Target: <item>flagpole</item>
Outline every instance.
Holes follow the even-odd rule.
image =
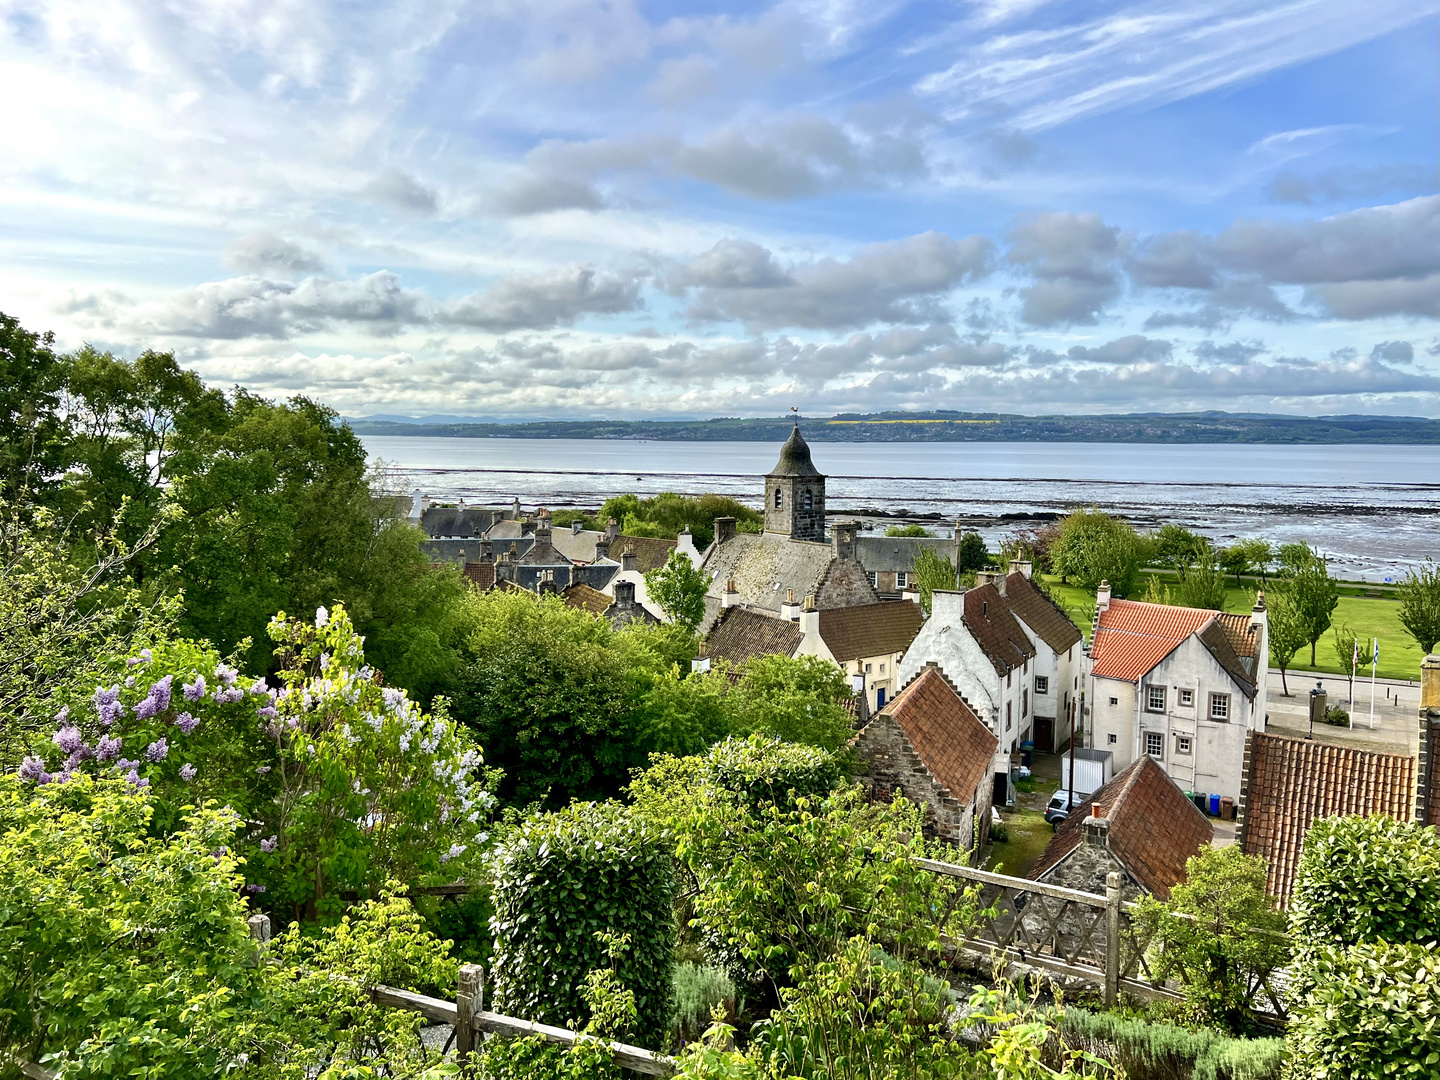
[[[1372,683],[1370,699],[1370,727],[1372,730],[1376,727],[1375,720],[1375,684],[1376,670],[1378,666],[1378,638],[1372,638]]]

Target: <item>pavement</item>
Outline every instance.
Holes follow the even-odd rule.
[[[1366,750],[1414,756],[1418,751],[1419,683],[1380,679],[1375,680],[1375,727],[1370,727],[1371,689],[1369,678],[1357,679],[1353,688],[1354,701],[1350,700],[1351,688],[1344,676],[1288,673],[1285,679],[1293,696],[1283,697],[1281,674],[1272,668],[1268,683],[1267,732],[1303,740],[1310,733],[1308,695],[1318,681],[1327,693],[1329,707],[1339,706],[1350,710],[1353,728],[1314,724],[1314,740]]]

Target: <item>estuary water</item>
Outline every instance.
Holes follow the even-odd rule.
[[[1338,576],[1379,581],[1398,577],[1428,556],[1440,556],[1440,454],[1434,446],[1036,443],[811,443],[815,464],[826,476],[830,511],[932,514],[977,530],[994,547],[1005,534],[1032,524],[1027,515],[1059,514],[1078,506],[1096,506],[1148,529],[1172,521],[1224,543],[1259,535],[1279,543],[1304,540],[1328,555]],[[721,492],[760,508],[761,476],[774,466],[780,447],[767,443],[363,436],[369,455],[393,465],[431,497],[485,504],[507,503],[517,495],[526,506],[595,506],[610,495]]]

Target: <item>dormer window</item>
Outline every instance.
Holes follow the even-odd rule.
[[[776,488],[774,494],[774,507],[778,509],[782,508],[783,498],[782,489]]]

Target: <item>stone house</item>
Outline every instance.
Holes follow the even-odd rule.
[[[921,549],[931,550],[954,566],[959,566],[959,544],[962,533],[958,523],[952,537],[921,537],[857,536],[855,544],[855,557],[866,569],[870,582],[882,599],[894,599],[902,597],[914,584],[915,561]]]
[[[1288,905],[1305,836],[1314,821],[1322,817],[1384,815],[1403,821],[1411,817],[1414,808],[1415,760],[1409,756],[1373,752],[1302,739],[1292,739],[1257,731],[1249,733],[1238,818],[1237,842],[1245,853],[1265,857],[1268,869],[1267,890],[1283,908]]]
[[[896,791],[925,808],[925,831],[971,853],[981,850],[988,839],[993,790],[992,765],[998,743],[995,737],[975,715],[935,666],[925,668],[862,728],[853,745],[866,770],[861,778],[874,799],[888,800]]]
[[[1268,660],[1263,592],[1249,615],[1112,599],[1108,583],[1102,583],[1097,595],[1097,613],[1087,681],[1088,742],[1092,749],[1112,751],[1117,770],[1144,756],[1154,759],[1183,789],[1238,798],[1241,786],[1247,733],[1264,730]]]
[[[1166,900],[1173,885],[1185,879],[1185,861],[1212,843],[1212,825],[1157,763],[1143,756],[1113,778],[1062,822],[1040,858],[1027,874],[1030,879],[1104,896],[1108,872],[1119,871],[1122,875],[1122,895],[1129,900],[1143,893]]]
[[[620,582],[615,595],[607,594],[582,583],[573,585],[563,591],[560,595],[567,605],[606,618],[617,628],[637,623],[655,625],[661,621],[638,602],[633,586],[627,582]]]

